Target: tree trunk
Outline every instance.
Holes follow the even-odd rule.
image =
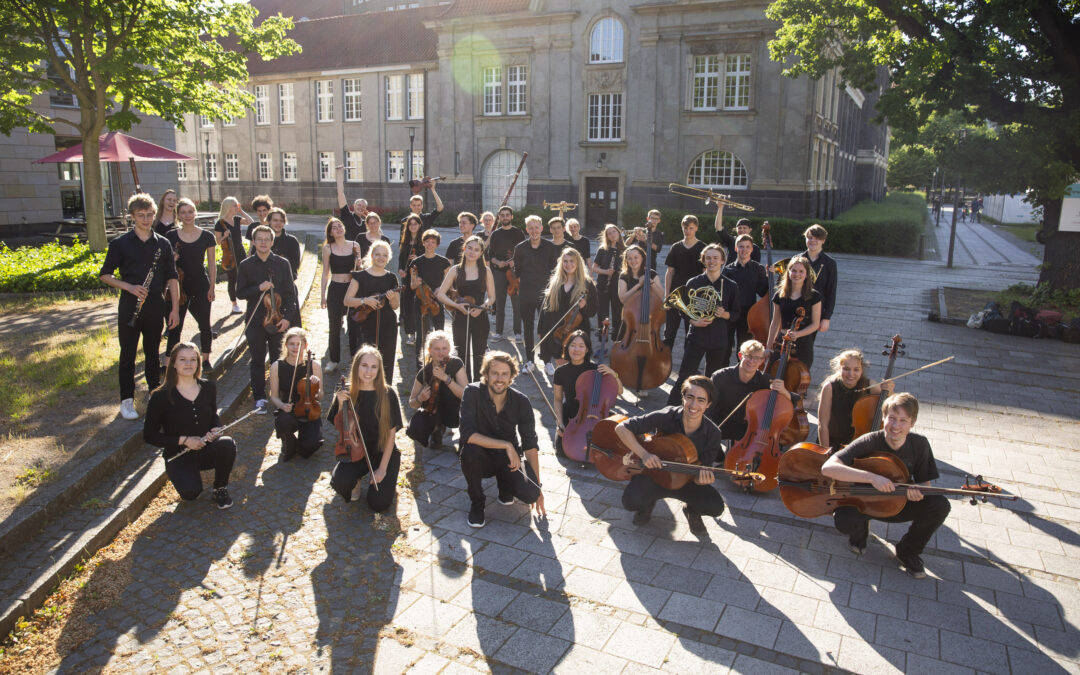
[[[1057,230],[1062,208],[1062,200],[1058,199],[1044,204],[1044,261],[1040,274],[1039,283],[1048,282],[1052,290],[1071,290],[1080,288],[1080,232],[1062,232]]]
[[[99,135],[96,131],[91,134],[83,134],[82,144],[83,156],[84,206],[84,215],[86,223],[88,242],[91,251],[98,252],[106,250],[108,244],[105,226],[104,201],[102,192],[101,165],[99,157]]]

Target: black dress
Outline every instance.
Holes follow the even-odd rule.
[[[377,400],[375,391],[358,391],[354,404],[360,433],[365,445],[372,469],[377,469],[382,461],[383,455],[379,442],[379,425],[375,405]],[[395,495],[400,462],[400,452],[393,446],[384,479],[375,487],[369,486],[366,493],[366,500],[371,509],[378,512],[386,511],[391,505]],[[352,461],[347,455],[340,458],[332,471],[331,487],[348,502],[357,483],[369,472],[367,460]],[[384,404],[389,405],[390,423],[395,430],[402,427],[402,417],[397,395],[393,388],[387,386]],[[336,396],[327,413],[327,421],[333,423],[339,409]]]
[[[189,243],[180,238],[181,228],[174,228],[165,235],[178,255],[177,269],[182,271],[184,275],[183,290],[187,297],[187,303],[180,305],[179,322],[177,326],[169,331],[166,351],[171,353],[172,347],[180,341],[185,318],[189,310],[197,322],[200,336],[200,345],[204,359],[208,359],[211,350],[213,333],[210,320],[211,304],[207,296],[210,286],[209,277],[205,264],[206,250],[216,247],[217,242],[215,236],[209,231],[200,229],[196,241]]]
[[[544,307],[541,311],[538,329],[542,336],[547,335],[569,310],[572,304],[579,302],[582,296],[582,289],[574,287],[567,291],[564,285],[560,285],[557,290],[559,297],[558,310],[550,310]],[[582,329],[588,336],[591,331],[590,318],[596,315],[598,306],[596,286],[591,280],[587,280],[584,291],[585,307],[579,311],[582,319],[577,329]],[[563,357],[563,343],[552,333],[540,346],[541,357],[548,361]]]
[[[276,409],[275,414],[275,427],[278,437],[282,442],[281,462],[288,461],[298,454],[306,460],[323,444],[321,419],[310,420],[306,418],[299,418],[292,412]],[[296,403],[299,399],[297,384],[307,373],[306,362],[301,361],[299,372],[283,358],[277,361],[278,391],[274,392],[277,398],[286,403]]]
[[[484,313],[477,317],[472,317],[454,309],[452,313],[452,331],[457,354],[467,366],[466,374],[469,381],[476,381],[479,377],[480,366],[487,348],[487,343],[490,327],[488,315]],[[469,297],[474,305],[482,305],[486,299],[486,275],[491,272],[485,267],[479,267],[478,278],[471,280],[465,278],[466,274],[464,266],[458,264],[456,278],[454,284],[458,297]]]
[[[349,320],[356,328],[350,338],[350,351],[354,355],[361,344],[371,344],[378,348],[382,356],[386,382],[392,382],[393,378],[397,339],[397,314],[389,302],[384,301],[379,310],[373,310],[363,322],[356,323],[351,316],[359,307],[351,307]],[[357,282],[357,291],[355,297],[362,298],[379,295],[398,287],[397,275],[389,271],[379,277],[374,275],[367,269],[352,273],[352,278]]]

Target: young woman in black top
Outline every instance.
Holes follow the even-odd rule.
[[[292,327],[285,333],[285,355],[270,366],[269,399],[275,410],[275,427],[278,437],[282,442],[280,461],[287,462],[298,454],[306,460],[323,444],[321,419],[298,418],[293,412],[293,406],[299,399],[297,384],[307,375],[308,334],[302,327]],[[311,364],[311,387],[322,381],[322,369],[318,361],[313,360]]]
[[[396,311],[399,307],[400,297],[397,291],[397,277],[386,269],[391,256],[390,243],[376,240],[370,247],[369,253],[365,258],[365,269],[351,274],[352,278],[344,300],[344,305],[351,309],[367,306],[372,309],[368,317],[354,328],[354,332],[350,339],[350,351],[355,355],[359,353],[360,342],[375,346],[382,354],[383,368],[389,381],[393,378],[397,341],[397,316]],[[350,316],[349,321],[356,324]]]
[[[576,392],[576,383],[582,373],[598,370],[602,373],[612,375],[619,383],[619,394],[622,394],[622,385],[617,373],[605,364],[596,364],[592,359],[593,352],[586,330],[575,330],[569,337],[564,348],[563,357],[568,362],[555,369],[553,377],[553,406],[563,428],[578,414],[580,405]],[[562,446],[563,429],[557,430],[556,453],[560,456],[565,456]]]
[[[223,240],[228,239],[232,250],[234,266],[226,271],[228,282],[228,293],[230,300],[233,304],[232,313],[237,315],[243,311],[239,306],[236,292],[239,264],[247,255],[243,242],[243,226],[253,224],[253,220],[245,213],[235,197],[228,196],[222,200],[218,219],[215,225],[215,235],[220,246]]]
[[[645,266],[645,252],[642,247],[635,244],[628,247],[624,253],[622,269],[618,282],[618,295],[620,302],[624,305],[636,297],[644,284]],[[649,285],[656,301],[662,303],[665,297],[662,282],[655,270],[649,270],[651,281]]]
[[[462,262],[449,268],[436,294],[439,300],[454,311],[452,328],[455,346],[459,357],[465,362],[470,382],[478,378],[483,357],[486,352],[490,324],[485,312],[494,300],[494,281],[483,259],[483,240],[474,234],[464,244]],[[455,293],[452,299],[449,294],[452,288]],[[466,303],[473,306],[467,308]]]
[[[567,239],[571,244],[581,255],[588,269],[591,257],[591,243],[588,238],[581,235],[581,225],[579,220],[575,218],[571,218],[566,221],[566,229],[568,233]]]
[[[348,391],[338,391],[327,413],[327,421],[333,423],[342,406],[350,406],[350,413],[354,414],[367,451],[367,460],[351,461],[347,455],[337,462],[331,476],[331,487],[348,502],[359,498],[362,487],[361,479],[369,473],[368,459],[373,470],[366,496],[367,503],[376,513],[389,509],[395,496],[401,453],[395,448],[395,434],[402,425],[402,416],[396,392],[387,383],[383,368],[383,360],[378,350],[370,345],[363,345],[353,358]]]
[[[437,229],[428,229],[422,233],[423,254],[414,258],[408,267],[408,284],[414,291],[422,284],[426,284],[433,295],[441,286],[447,270],[451,265],[450,260],[436,252],[441,242],[441,236]],[[420,323],[421,335],[425,336],[433,330],[440,330],[444,327],[445,317],[444,311],[440,309],[434,316],[422,316]],[[415,280],[412,273],[415,269]]]
[[[446,428],[455,428],[459,426],[461,397],[468,383],[463,361],[451,355],[451,337],[448,332],[440,330],[429,334],[425,343],[425,364],[416,375],[410,392],[409,405],[415,412],[409,423],[407,433],[412,439],[425,446],[441,448]],[[437,398],[434,414],[423,409],[433,394],[436,387],[434,394]]]
[[[217,411],[215,383],[201,378],[201,355],[194,343],[184,342],[175,345],[171,350],[164,383],[150,394],[143,434],[145,441],[163,449],[167,476],[183,500],[195,500],[204,489],[199,471],[213,469],[215,473],[213,485],[213,498],[219,509],[229,508],[234,504],[228,493],[227,487],[237,448],[232,438],[220,435],[221,426]]]
[[[213,333],[210,320],[211,304],[215,301],[216,267],[216,238],[212,233],[195,225],[196,206],[189,198],[182,198],[175,209],[182,225],[169,231],[165,236],[172,245],[177,266],[184,274],[183,289],[188,301],[180,305],[179,324],[168,332],[166,352],[171,353],[174,346],[180,341],[185,317],[189,311],[196,320],[199,328],[201,351],[207,359],[202,365],[203,370],[209,370],[210,364],[208,359],[211,350]]]
[[[399,241],[398,262],[398,275],[404,287],[401,300],[402,309],[401,316],[404,328],[406,344],[411,345],[416,344],[416,338],[418,318],[417,314],[416,295],[407,279],[407,269],[412,260],[424,254],[424,248],[421,240],[422,220],[419,215],[409,214],[403,224]]]
[[[831,375],[826,379],[822,386],[818,404],[818,443],[826,447],[839,449],[853,440],[852,412],[855,404],[859,399],[867,395],[877,396],[883,387],[869,379],[866,375],[868,364],[860,349],[847,349],[830,360]],[[894,382],[889,382],[882,386],[889,392],[893,392]]]
[[[361,252],[361,257],[366,259],[373,244],[379,241],[383,241],[389,245],[393,242],[383,234],[381,217],[373,211],[369,211],[365,219],[366,231],[360,234],[359,238],[356,240],[360,246]]]
[[[563,355],[563,344],[553,333],[548,335],[575,303],[582,319],[578,327],[588,333],[590,329],[590,318],[596,314],[597,306],[597,294],[595,285],[589,277],[580,254],[575,248],[568,246],[561,252],[558,263],[545,290],[538,328],[541,336],[548,336],[540,345],[540,355],[546,362],[546,370],[549,377],[554,375],[555,366],[554,361]]]
[[[358,243],[346,239],[344,223],[336,218],[330,218],[325,229],[325,239],[322,250],[321,306],[326,309],[329,321],[327,372],[332,372],[342,360],[341,353],[340,335],[342,320],[346,315],[344,299],[352,278],[351,273],[360,266],[360,248]],[[350,349],[354,343],[354,325],[347,321]]]
[[[769,345],[775,345],[780,331],[789,329],[796,317],[798,307],[806,310],[800,329],[793,334],[796,339],[794,356],[810,368],[814,359],[813,347],[821,316],[821,296],[814,286],[811,278],[809,261],[801,256],[796,256],[791,259],[772,301],[776,306],[769,329]]]
[[[153,228],[156,233],[165,236],[170,231],[176,227],[178,198],[175,190],[171,189],[167,189],[162,195],[159,201],[159,210],[154,222]]]
[[[618,227],[613,224],[607,224],[604,228],[600,245],[590,267],[595,276],[598,295],[598,322],[602,323],[604,319],[611,319],[611,336],[617,336],[621,329],[621,320],[622,304],[618,296],[617,282],[622,265],[622,257],[626,247],[622,240]]]

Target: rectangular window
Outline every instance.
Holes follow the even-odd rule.
[[[218,175],[216,155],[209,155],[207,158],[207,172],[208,180],[218,180]]]
[[[333,152],[318,152],[319,166],[319,181],[331,181],[335,179],[335,158]]]
[[[225,156],[226,180],[234,181],[239,179],[239,170],[238,155],[235,153],[226,153]]]
[[[333,107],[333,80],[320,80],[315,82],[317,106],[317,122],[331,122],[334,120]]]
[[[405,151],[387,151],[387,182],[404,182],[405,178]]]
[[[187,180],[188,176],[187,169],[187,163],[184,161],[178,161],[177,164],[177,176],[180,181]]]
[[[425,153],[421,150],[415,150],[412,154],[412,176],[415,178],[420,178],[424,176],[425,166]]]
[[[362,181],[363,174],[362,151],[346,151],[345,156],[346,180],[350,182],[358,182]]]
[[[343,80],[344,110],[344,117],[345,121],[360,121],[362,117],[361,104],[361,80],[358,78],[348,78]]]
[[[509,66],[507,70],[508,77],[507,78],[507,112],[511,115],[523,115],[527,113],[527,67],[523,65],[517,66]]]
[[[424,115],[424,73],[413,73],[408,75],[408,119],[423,119]]]
[[[723,105],[725,110],[745,110],[749,109],[750,70],[751,62],[749,54],[726,56],[725,73],[725,85]]]
[[[279,107],[279,123],[284,124],[293,124],[295,121],[294,108],[294,87],[293,83],[283,83],[278,85]]]
[[[385,112],[385,118],[388,120],[398,120],[402,119],[402,97],[403,75],[387,75],[385,82],[386,91]]]
[[[282,152],[282,179],[285,181],[297,181],[297,153],[293,152]]]
[[[272,180],[272,165],[270,153],[259,152],[261,153],[257,153],[258,171],[258,179],[261,181],[268,181]]]
[[[255,85],[255,125],[265,125],[269,124],[269,85]]]
[[[208,115],[200,115],[200,127],[205,128],[209,128],[214,126],[214,123]]]
[[[484,115],[502,115],[502,88],[501,67],[483,68],[483,95],[484,99],[483,110]]]
[[[718,98],[720,72],[720,60],[718,55],[695,56],[693,70],[692,97],[692,109],[700,111],[716,110]]]
[[[235,127],[236,125],[235,118],[230,116],[226,116],[223,120],[223,127]]]
[[[589,141],[617,141],[621,140],[623,106],[623,93],[606,93],[604,94],[590,94],[588,112],[588,133],[587,137]]]

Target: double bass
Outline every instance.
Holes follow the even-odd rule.
[[[575,386],[575,393],[580,406],[577,416],[568,422],[563,435],[563,450],[568,457],[580,462],[589,461],[588,441],[589,435],[597,424],[609,415],[611,407],[619,395],[619,383],[613,375],[601,373],[598,369],[579,374]],[[604,349],[611,320],[605,319],[601,327],[600,350]]]
[[[660,331],[666,320],[666,313],[663,307],[663,298],[653,298],[652,277],[652,257],[645,251],[643,283],[637,302],[627,302],[622,309],[622,340],[611,349],[610,365],[619,375],[622,381],[637,391],[656,388],[666,381],[672,369],[671,350],[661,339]]]
[[[297,419],[306,419],[310,421],[318,420],[322,415],[322,411],[320,399],[320,382],[313,383],[311,379],[312,375],[313,354],[311,350],[307,351],[306,375],[297,382],[296,389],[299,397],[292,410]]]
[[[872,431],[880,430],[882,422],[882,405],[890,393],[883,388],[877,395],[869,394],[858,399],[853,406],[851,418],[853,430],[852,440]],[[884,379],[889,381],[892,377],[897,356],[904,354],[901,337],[898,333],[892,339],[891,344],[886,344],[882,355],[889,355],[889,360]]]
[[[758,342],[766,343],[774,309],[772,300],[775,286],[771,245],[771,231],[769,223],[765,221],[762,226],[762,242],[766,255],[767,264],[765,268],[769,286],[767,295],[757,300],[747,312],[747,324],[749,331]],[[766,364],[764,361],[762,365],[763,370]]]
[[[772,389],[755,391],[748,399],[746,405],[747,432],[741,440],[732,446],[725,456],[725,469],[734,470],[741,466],[747,467],[752,471],[764,474],[765,480],[742,484],[745,489],[760,492],[770,491],[777,486],[777,475],[780,456],[780,436],[793,417],[794,408],[789,398],[779,396],[778,392]],[[783,345],[779,362],[781,372],[785,367],[795,340],[793,336],[803,318],[799,315],[783,337]]]

